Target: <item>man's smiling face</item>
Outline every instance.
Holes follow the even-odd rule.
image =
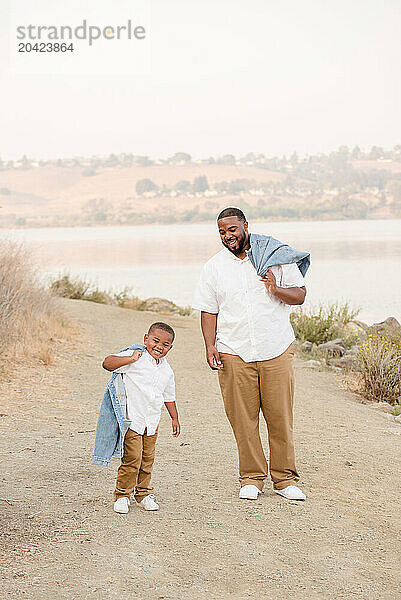
[[[218,228],[221,239],[223,245],[235,255],[239,255],[249,248],[249,242],[248,223],[240,220],[235,216],[231,216],[220,219],[218,222]]]

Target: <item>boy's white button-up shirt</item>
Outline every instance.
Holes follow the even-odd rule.
[[[194,297],[193,308],[202,311],[217,314],[216,348],[219,352],[238,355],[246,362],[269,360],[282,354],[295,339],[294,333],[289,320],[290,307],[268,292],[248,257],[242,260],[224,247],[204,265]],[[281,287],[300,287],[305,285],[304,279],[296,264],[287,264],[278,266],[272,266],[271,270],[275,276],[277,285]]]
[[[130,422],[130,428],[141,435],[146,431],[146,435],[154,435],[160,421],[162,405],[166,402],[175,402],[175,387],[174,374],[165,357],[160,358],[158,362],[145,350],[141,357],[135,362],[121,367],[113,371],[122,374],[127,396],[127,417]],[[134,350],[127,350],[114,355],[117,356],[132,356]]]

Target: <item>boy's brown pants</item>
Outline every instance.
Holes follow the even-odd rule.
[[[239,356],[222,353],[220,355],[224,368],[218,371],[220,385],[226,413],[236,439],[239,456],[240,485],[254,484],[262,491],[268,472],[267,462],[263,450],[259,432],[259,414],[261,409],[267,424],[270,454],[270,473],[275,489],[282,489],[297,482],[299,478],[296,468],[293,438],[293,398],[294,386],[293,363],[294,349],[292,343],[283,354],[270,360],[246,363]]]
[[[116,486],[113,497],[114,501],[121,497],[129,497],[135,488],[134,498],[137,502],[141,502],[145,497],[153,492],[151,485],[151,479],[152,471],[155,455],[155,447],[157,436],[157,432],[153,435],[147,436],[145,431],[143,435],[139,434],[129,428],[124,438],[123,451],[123,455],[117,476]]]

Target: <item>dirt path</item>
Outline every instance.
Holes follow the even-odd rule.
[[[13,380],[2,386],[2,476],[1,497],[3,564],[2,597],[38,599],[92,599],[134,598],[139,600],[184,599],[337,599],[396,599],[400,592],[400,554],[399,467],[401,426],[389,421],[386,414],[358,403],[340,387],[340,375],[310,370],[297,361],[296,442],[298,465],[308,500],[304,503],[291,503],[273,494],[269,484],[258,502],[238,500],[235,444],[222,408],[216,375],[206,368],[198,322],[181,318],[168,318],[177,331],[177,341],[169,359],[175,371],[183,432],[178,441],[172,438],[167,415],[163,416],[153,480],[161,510],[150,514],[134,506],[128,516],[113,514],[111,497],[118,460],[108,470],[90,465],[98,409],[107,375],[99,365],[105,355],[140,339],[155,315],[77,301],[63,301],[63,308],[80,323],[78,349],[71,344],[60,345],[57,366],[26,370],[19,364]]]

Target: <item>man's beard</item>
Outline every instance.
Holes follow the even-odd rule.
[[[238,248],[233,248],[228,245],[224,244],[229,251],[236,255],[243,253],[244,250],[247,244],[247,236],[245,231],[244,231],[241,237],[237,239],[238,243]]]

